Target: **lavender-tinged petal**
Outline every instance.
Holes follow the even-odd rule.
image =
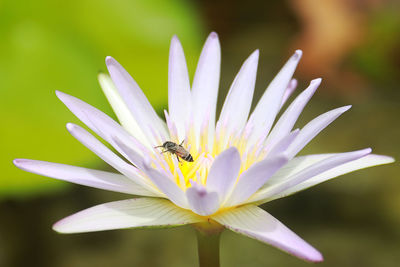
[[[342,175],[348,173],[358,170],[370,167],[394,162],[394,159],[390,157],[381,155],[371,154],[356,160],[348,162],[321,173],[310,178],[302,182],[297,185],[286,190],[267,199],[262,196],[267,192],[267,187],[261,190],[255,194],[253,200],[262,203],[287,196],[293,194],[331,179]],[[321,155],[317,155],[303,156],[306,157],[314,156],[313,160],[317,160],[316,157],[324,159],[323,158],[331,156],[332,154]],[[306,169],[307,165],[302,166],[302,169]]]
[[[242,129],[247,121],[251,105],[256,79],[259,51],[255,50],[243,64],[239,72],[233,82],[226,98],[218,122],[226,126],[225,133],[227,135]]]
[[[255,125],[257,125],[252,132],[249,142],[254,143],[258,141],[261,136],[267,135],[274,121],[276,116],[279,111],[284,93],[290,81],[298,63],[302,55],[302,50],[297,50],[292,57],[291,57],[272,81],[267,88],[265,92],[259,101],[249,119]]]
[[[128,164],[109,149],[92,135],[80,126],[68,122],[67,127],[68,131],[79,141],[103,160],[118,171],[132,180],[137,183],[156,194],[160,195],[160,193],[150,184],[148,180],[138,174],[138,170],[133,166]]]
[[[139,153],[143,153],[139,142],[132,136],[128,133],[116,122],[104,113],[88,104],[77,98],[61,92],[56,90],[56,93],[59,98],[67,107],[67,108],[93,131],[98,135],[109,143],[113,145],[112,136],[117,136],[121,139],[125,140],[129,140],[129,142],[136,145],[135,150]]]
[[[178,206],[183,208],[188,209],[189,207],[184,191],[180,188],[179,188],[177,184],[168,177],[164,175],[157,170],[154,169],[146,163],[144,165],[144,172],[149,178],[158,188],[162,192],[168,197],[168,199]]]
[[[61,220],[53,225],[53,229],[60,233],[76,233],[100,231],[126,228],[149,227],[153,228],[158,227],[163,228],[201,222],[202,218],[189,211],[181,209],[176,206],[167,200],[152,198],[138,198],[133,199],[111,202],[92,207],[74,214]]]
[[[124,176],[120,174],[102,171],[79,167],[56,163],[35,160],[23,159],[16,159],[12,162],[19,168],[26,171],[45,176],[78,184],[101,189],[124,193],[145,196],[160,196],[148,190]]]
[[[209,147],[212,147],[212,143],[214,138],[216,105],[217,101],[220,73],[220,67],[221,57],[220,44],[218,39],[218,35],[213,31],[208,37],[205,43],[199,59],[192,86],[192,119],[194,123],[196,138],[200,139],[201,126],[204,121],[208,121],[208,132],[207,130],[209,141]]]
[[[115,86],[111,78],[108,74],[101,73],[97,76],[102,89],[106,97],[123,128],[143,144],[144,144],[148,147],[151,147],[148,142],[148,140],[143,133],[141,128],[137,122],[133,117],[130,112]]]
[[[156,143],[167,137],[166,125],[158,116],[142,91],[134,80],[124,68],[114,59],[108,56],[106,59],[106,64],[109,72],[114,83],[117,88],[119,93],[137,122],[142,128],[143,133],[149,138],[150,143]],[[153,131],[160,135],[156,137],[153,137]]]
[[[280,154],[284,152],[292,143],[296,138],[298,135],[300,131],[299,129],[295,129],[295,130],[288,134],[282,138],[269,148],[267,150],[267,156]]]
[[[281,137],[287,135],[292,129],[297,120],[305,106],[321,83],[321,79],[316,79],[310,82],[310,86],[299,95],[291,104],[279,119],[275,126],[273,128],[271,132],[266,141],[266,146],[273,146],[276,142],[280,140]]]
[[[298,83],[296,79],[292,79],[289,83],[286,89],[282,98],[282,100],[280,108],[281,109],[282,107],[290,97],[293,93],[297,87]]]
[[[228,207],[237,205],[242,203],[248,199],[252,195],[278,170],[284,165],[288,162],[288,158],[283,155],[279,155],[274,157],[270,157],[251,166],[249,169],[242,173],[232,193],[224,205]]]
[[[251,205],[247,205],[213,216],[213,219],[227,228],[235,232],[274,246],[281,250],[307,261],[315,262],[319,262],[323,261],[323,258],[320,252],[319,252],[289,229],[270,214],[258,207]]]
[[[319,162],[308,167],[299,172],[294,174],[286,179],[280,183],[275,184],[265,189],[266,191],[257,193],[257,198],[265,199],[274,198],[275,195],[279,195],[286,191],[315,176],[325,172],[341,165],[364,157],[370,153],[372,149],[369,148],[356,151],[337,154],[335,155],[320,161]],[[251,201],[254,202],[253,198]]]
[[[200,185],[194,185],[185,191],[191,210],[197,214],[204,216],[210,215],[214,213],[218,210],[219,206],[219,197],[217,192],[210,192],[205,188]]]
[[[124,154],[129,161],[139,169],[142,170],[144,169],[144,163],[145,159],[142,157],[131,148],[125,144],[125,143],[118,139],[118,137],[114,137],[113,140],[116,145],[119,149],[119,150],[123,151]]]
[[[170,117],[175,124],[177,128],[179,140],[184,140],[186,136],[185,126],[189,123],[189,118],[191,111],[191,97],[189,77],[185,58],[182,46],[178,38],[174,36],[171,41],[169,59],[168,86],[168,104]]]
[[[351,107],[350,105],[331,110],[319,116],[311,121],[305,126],[301,130],[297,137],[288,149],[287,153],[293,157],[302,149],[317,135],[325,128],[337,118]]]
[[[234,186],[239,174],[241,163],[240,155],[238,151],[235,147],[231,147],[219,154],[214,160],[207,177],[206,187],[208,190],[217,192],[220,198],[220,201],[223,202]]]

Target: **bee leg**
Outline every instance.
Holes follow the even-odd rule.
[[[160,153],[163,153],[170,152],[167,150],[165,150]]]
[[[176,157],[179,163],[181,163],[181,162],[178,155],[176,155]]]
[[[181,146],[182,148],[182,146],[185,141],[184,139],[180,144],[179,146]]]

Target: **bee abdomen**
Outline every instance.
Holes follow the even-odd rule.
[[[186,155],[188,156],[183,157],[184,160],[189,162],[193,162],[194,161],[193,158],[191,154]]]

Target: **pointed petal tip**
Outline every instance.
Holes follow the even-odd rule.
[[[98,80],[100,80],[105,78],[109,75],[107,74],[103,71],[99,71],[97,75]]]
[[[105,62],[107,66],[110,65],[115,64],[116,62],[116,61],[113,57],[109,56],[106,56],[105,61]]]
[[[69,132],[73,131],[76,127],[78,125],[76,125],[72,123],[68,123],[67,122],[66,127]]]
[[[22,168],[23,163],[27,161],[24,159],[17,158],[12,161],[15,166],[19,168]]]
[[[298,51],[297,49],[293,55],[293,59],[298,60],[300,60],[302,56],[302,52],[303,54],[302,50],[298,49]]]
[[[62,230],[62,226],[61,228],[60,223],[62,221],[59,221],[57,222],[52,225],[52,229],[58,233],[64,233]]]
[[[385,159],[385,163],[382,164],[387,164],[392,163],[396,161],[395,158],[389,156],[379,155],[381,157],[384,159]]]
[[[55,93],[58,98],[60,98],[64,96],[65,94],[66,96],[66,94],[58,90],[55,90]]]
[[[316,85],[319,84],[317,85],[321,84],[322,80],[322,78],[316,78],[318,79],[313,79],[310,84],[315,85]]]
[[[258,61],[259,57],[259,49],[255,49],[257,50],[253,51],[251,55],[249,56],[248,61]]]
[[[171,47],[174,47],[178,45],[179,46],[181,46],[181,43],[177,35],[176,34],[172,36],[171,41]]]
[[[259,53],[259,49],[257,49],[252,53],[253,55],[258,57],[260,52]]]
[[[352,105],[348,105],[343,107],[342,108],[342,112],[344,112],[348,110],[352,107]]]
[[[296,128],[296,129],[292,131],[292,134],[296,134],[295,133],[297,134],[299,131],[300,133],[300,128]]]
[[[305,260],[307,260],[311,262],[316,263],[323,262],[324,260],[323,256],[319,251],[315,250],[314,255],[313,255],[310,257]]]
[[[366,148],[361,151],[363,151],[367,154],[370,154],[372,152],[372,148]]]
[[[209,36],[210,39],[218,39],[218,34],[217,33],[213,31],[213,32],[210,33]]]

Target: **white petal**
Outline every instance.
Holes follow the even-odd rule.
[[[192,111],[195,130],[196,138],[200,138],[201,125],[208,120],[207,131],[210,142],[208,146],[212,147],[215,128],[215,117],[220,75],[220,67],[221,57],[220,44],[216,33],[212,32],[208,37],[205,43],[199,59],[192,86],[192,101],[193,107]]]
[[[124,68],[114,59],[108,56],[106,59],[106,64],[109,72],[114,83],[117,88],[120,95],[125,102],[132,115],[140,126],[143,132],[150,142],[156,144],[167,137],[166,125],[158,116],[142,91],[134,80]]]
[[[144,171],[146,174],[157,187],[161,191],[168,197],[168,199],[178,206],[183,208],[188,209],[189,207],[184,191],[180,188],[179,188],[177,184],[168,177],[164,175],[158,171],[154,169],[146,163],[144,165]]]
[[[305,126],[301,130],[298,136],[290,146],[287,151],[288,155],[294,156],[303,148],[320,132],[337,118],[351,107],[350,105],[331,110],[319,116],[311,121]]]
[[[239,72],[235,78],[232,84],[224,103],[218,123],[223,124],[226,130],[225,130],[224,134],[229,136],[231,133],[242,129],[247,121],[251,105],[256,79],[257,68],[259,55],[259,51],[255,50],[243,64]]]
[[[68,165],[49,162],[25,159],[15,159],[14,164],[19,168],[23,170],[45,176],[91,187],[103,189],[118,192],[146,196],[158,196],[151,192],[124,176],[120,174],[96,170]]]
[[[104,113],[79,99],[59,91],[55,91],[60,100],[84,123],[93,131],[113,146],[112,136],[117,136],[121,139],[134,145],[135,145],[135,150],[139,153],[143,153],[144,147],[132,136],[128,133],[116,122]]]
[[[297,120],[305,106],[308,102],[320,84],[322,79],[316,79],[310,82],[310,86],[299,95],[291,104],[283,114],[273,128],[271,132],[266,141],[266,146],[272,146],[282,138],[282,136],[286,136],[292,129]]]
[[[119,157],[98,140],[92,135],[80,126],[68,122],[67,127],[68,131],[79,141],[103,160],[118,171],[131,179],[136,183],[140,184],[140,185],[156,194],[161,195],[145,178],[140,175],[135,167],[127,163]]]
[[[231,147],[219,154],[214,160],[207,177],[206,187],[208,190],[217,192],[219,196],[221,202],[224,202],[225,198],[231,191],[238,177],[240,169],[241,164],[240,155],[238,151],[235,147]]]
[[[236,185],[232,193],[229,197],[224,206],[234,206],[244,202],[253,194],[278,170],[284,165],[288,162],[288,158],[283,155],[278,155],[280,156],[271,157],[259,162],[254,164],[247,170],[240,175],[239,180]]]
[[[207,189],[200,185],[194,185],[187,189],[186,192],[187,199],[192,211],[199,215],[206,216],[214,213],[218,210],[219,206],[219,198],[217,192],[211,192],[207,191]]]
[[[277,140],[276,144],[267,149],[268,156],[271,155],[275,155],[283,153],[291,144],[295,139],[298,135],[300,131],[299,129],[295,129],[295,130],[285,136],[278,141]]]
[[[224,213],[218,214],[212,218],[227,228],[235,232],[271,245],[302,259],[313,262],[319,262],[323,261],[322,254],[303,240],[293,232],[267,212],[255,206],[249,205],[231,210]]]
[[[270,198],[266,199],[263,198],[263,193],[267,192],[268,185],[265,185],[265,187],[254,195],[254,200],[258,199],[262,202],[269,201],[287,196],[306,189],[328,180],[339,176],[348,173],[358,170],[378,165],[386,164],[394,162],[394,159],[390,157],[381,155],[371,154],[356,160],[348,162],[328,170],[312,177],[299,184],[284,191]],[[272,184],[277,182],[277,180],[282,180],[292,177],[289,173],[298,173],[310,166],[329,157],[336,154],[318,154],[316,155],[309,155],[296,158],[287,164],[283,169],[287,169],[282,172],[280,171],[273,177],[267,182]]]
[[[98,79],[102,89],[119,121],[124,128],[133,136],[142,143],[149,147],[151,147],[136,120],[134,119],[125,103],[120,95],[117,90],[110,76],[101,72],[98,76]]]
[[[79,212],[65,218],[54,224],[53,229],[58,232],[63,233],[75,233],[99,231],[125,228],[150,227],[166,227],[177,226],[199,222],[203,219],[189,211],[184,210],[177,207],[168,200],[153,198],[138,198],[133,199],[111,202],[95,206]]]
[[[231,191],[239,175],[240,167],[240,155],[238,150],[234,147],[230,147],[218,155],[214,160],[208,173],[206,186],[208,190],[217,192],[221,202],[224,202],[227,196]]]
[[[142,170],[144,169],[144,163],[145,159],[144,159],[137,153],[132,149],[116,137],[114,137],[113,139],[115,143],[115,144],[119,149],[120,150],[124,152],[124,154],[129,161],[138,168]]]
[[[341,165],[361,158],[367,155],[371,152],[370,148],[361,150],[337,154],[322,160],[288,177],[283,179],[272,185],[266,188],[252,197],[251,202],[254,202],[255,198],[264,200],[275,199],[275,195],[280,195],[284,192],[315,176],[325,172]]]
[[[169,113],[172,120],[175,124],[177,128],[179,140],[184,140],[186,137],[186,126],[189,122],[189,118],[191,111],[191,98],[189,77],[185,58],[183,50],[178,38],[174,36],[171,41],[169,59],[168,88],[168,99]]]
[[[282,107],[290,97],[293,93],[297,87],[298,83],[296,79],[292,79],[289,83],[286,89],[282,98],[282,100],[280,108],[282,108]]]
[[[301,50],[297,50],[294,55],[290,58],[280,71],[275,77],[269,85],[255,108],[249,119],[253,125],[257,125],[252,132],[250,139],[251,142],[254,143],[258,141],[260,137],[267,135],[271,127],[280,108],[285,91],[290,81],[302,54]]]

